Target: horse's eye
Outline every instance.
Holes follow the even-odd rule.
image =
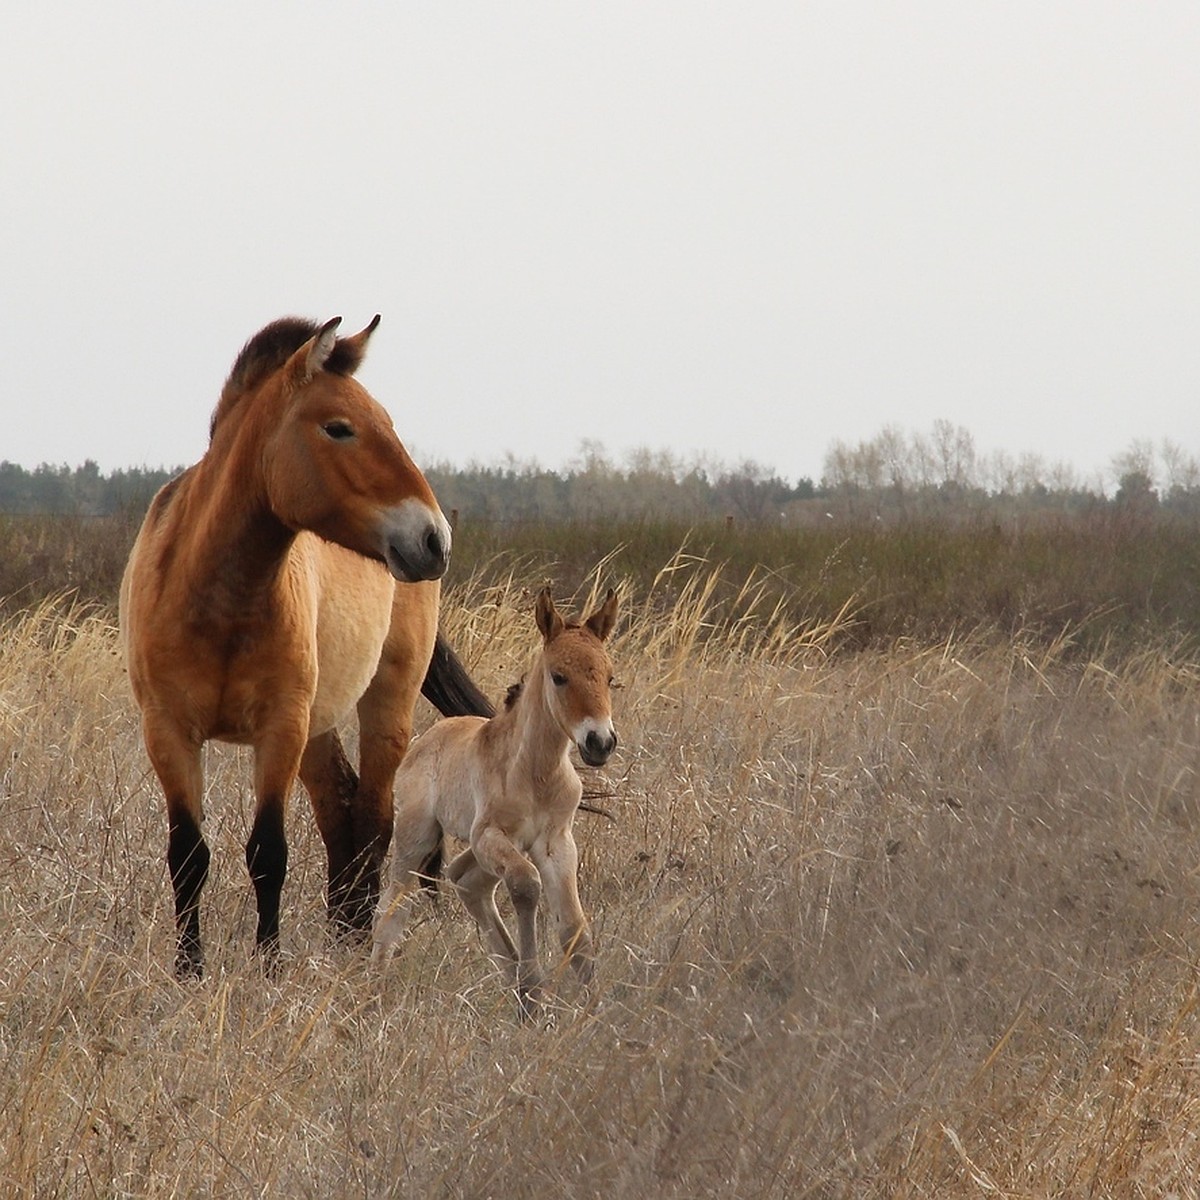
[[[558,672],[551,672],[551,679],[555,686],[560,687],[564,686],[567,682],[566,676]]]
[[[325,423],[322,427],[325,434],[335,441],[341,441],[348,440],[354,437],[354,430],[350,423],[344,420],[335,420]]]

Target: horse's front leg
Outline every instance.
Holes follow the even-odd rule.
[[[374,942],[373,957],[376,961],[386,959],[403,936],[411,894],[421,882],[418,873],[433,854],[439,850],[444,835],[433,807],[418,788],[403,794],[396,816],[390,882],[380,901],[374,918],[373,937]]]
[[[200,896],[208,875],[210,852],[201,832],[203,780],[200,745],[186,737],[175,723],[162,712],[151,710],[143,715],[143,733],[148,755],[165,793],[168,822],[168,863],[173,892],[177,935],[175,973],[178,978],[199,978],[203,972],[203,954],[199,915]]]
[[[471,847],[481,867],[487,872],[503,880],[511,898],[517,923],[516,986],[523,1016],[530,1015],[537,1006],[542,979],[537,949],[537,908],[543,885],[538,869],[516,846],[502,830],[494,826],[485,826],[472,833]]]
[[[556,920],[561,944],[579,978],[586,983],[593,977],[595,957],[589,926],[579,898],[577,881],[578,865],[577,847],[570,829],[548,840],[545,851],[533,857],[540,872],[548,905]]]
[[[256,946],[269,972],[278,967],[280,935],[280,902],[288,861],[285,824],[288,799],[295,781],[307,739],[307,713],[278,724],[255,744],[255,782],[256,804],[255,817],[245,849],[246,864],[255,890],[258,914]]]
[[[494,895],[500,879],[481,868],[472,849],[466,848],[446,868],[445,875],[457,892],[489,946],[489,954],[515,985],[518,951],[496,907]]]

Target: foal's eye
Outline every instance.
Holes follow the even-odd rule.
[[[551,679],[555,686],[560,687],[564,686],[567,682],[567,677],[559,672],[551,672]]]
[[[333,440],[340,441],[348,440],[354,437],[354,429],[348,421],[339,419],[327,422],[322,427],[325,434]]]

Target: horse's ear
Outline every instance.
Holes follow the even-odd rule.
[[[585,622],[586,627],[601,641],[607,638],[616,624],[619,602],[615,589],[610,588],[607,593],[605,601]]]
[[[337,343],[338,366],[343,374],[351,375],[355,373],[363,360],[370,337],[381,321],[380,315],[376,314],[369,324],[358,333],[341,339]]]
[[[564,627],[563,619],[556,610],[549,587],[544,587],[538,594],[535,610],[535,618],[537,626],[543,637],[544,641],[548,643],[560,633]]]
[[[291,355],[285,366],[286,377],[297,387],[309,382],[324,366],[337,344],[336,331],[341,321],[341,317],[335,317],[325,323],[316,334]]]

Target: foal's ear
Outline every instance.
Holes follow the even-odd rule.
[[[535,618],[537,626],[543,637],[544,641],[548,643],[561,633],[565,623],[555,607],[549,587],[544,587],[538,594],[535,610]]]
[[[335,317],[325,323],[316,334],[291,355],[285,366],[286,377],[296,386],[308,383],[324,366],[337,344],[336,331],[341,321],[341,317]]]
[[[367,344],[372,334],[379,324],[381,319],[380,315],[376,314],[370,323],[358,333],[338,340],[336,345],[338,361],[337,368],[341,374],[353,375],[361,364],[366,352]]]
[[[601,641],[605,640],[609,635],[614,627],[616,622],[619,603],[615,589],[609,588],[604,604],[585,620],[586,627]]]

